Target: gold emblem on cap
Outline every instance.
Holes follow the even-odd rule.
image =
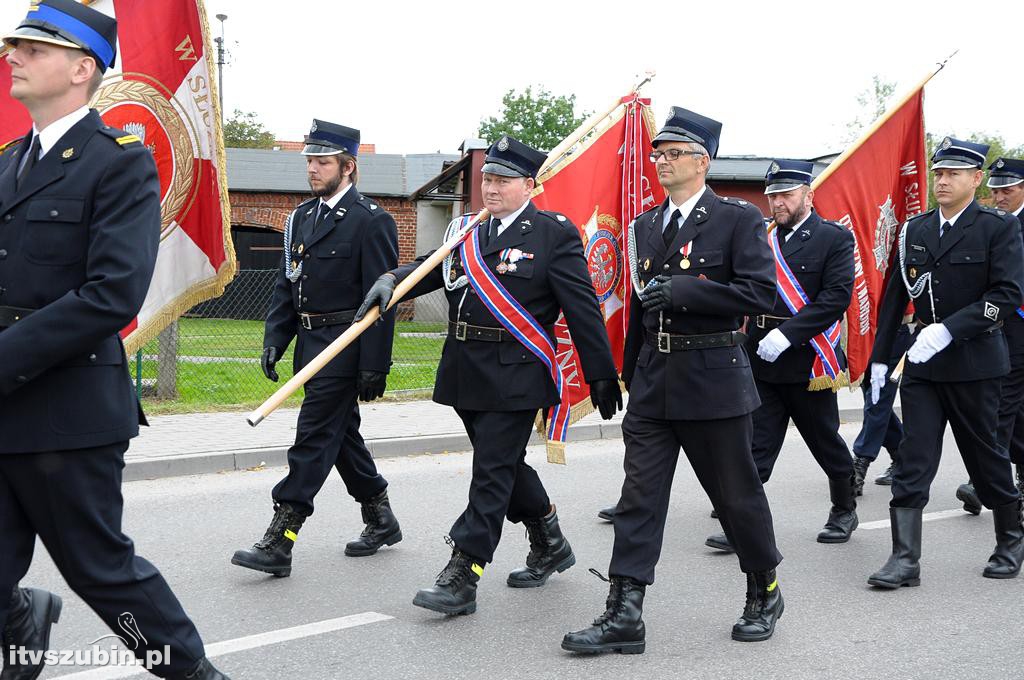
[[[496,147],[500,151],[507,151],[509,147],[509,142],[507,136],[503,136]]]
[[[643,265],[644,271],[648,271],[650,269],[651,265],[651,261],[649,258],[645,259]]]
[[[74,153],[74,149],[72,146],[71,148],[65,149],[62,153],[62,158],[65,159],[69,159]]]

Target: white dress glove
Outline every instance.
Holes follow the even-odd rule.
[[[883,363],[871,363],[871,375],[870,380],[872,404],[877,404],[880,397],[881,390],[885,383],[887,376],[888,366]]]
[[[757,351],[757,355],[765,361],[770,363],[775,361],[781,353],[790,347],[791,343],[779,329],[775,328],[770,331],[759,343]]]
[[[947,347],[953,339],[947,328],[941,323],[934,323],[927,326],[920,331],[917,338],[907,354],[907,359],[913,363],[923,363],[928,361],[936,354]]]

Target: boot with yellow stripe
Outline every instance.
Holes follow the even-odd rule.
[[[485,569],[481,562],[461,551],[453,545],[453,551],[449,563],[438,575],[435,586],[418,591],[413,601],[414,605],[448,615],[470,614],[476,612],[476,594],[477,584]]]
[[[732,639],[739,641],[761,641],[769,639],[773,634],[776,622],[783,615],[784,603],[778,583],[775,569],[747,574],[747,592],[745,606],[743,612],[732,630]]]
[[[292,558],[291,552],[305,518],[284,503],[275,505],[275,514],[262,540],[253,545],[252,549],[236,551],[230,563],[243,567],[271,574],[276,577],[290,577]]]

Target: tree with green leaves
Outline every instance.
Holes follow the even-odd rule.
[[[224,142],[226,147],[235,148],[247,148],[270,149],[274,147],[275,137],[273,133],[265,129],[262,123],[258,121],[254,112],[245,112],[235,109],[231,117],[223,125]]]
[[[857,140],[869,126],[877,120],[886,112],[889,101],[895,90],[896,82],[883,80],[879,75],[875,74],[872,78],[872,86],[862,91],[857,97],[857,101],[860,107],[860,111],[855,119],[846,125],[848,132],[845,141],[851,143]]]
[[[575,111],[575,95],[554,95],[544,87],[538,85],[536,94],[531,86],[520,93],[510,89],[502,98],[502,111],[499,117],[491,117],[481,121],[478,135],[492,144],[506,134],[539,150],[548,151],[554,148],[581,124],[590,114],[582,111],[577,118]]]

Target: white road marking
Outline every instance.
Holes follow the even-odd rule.
[[[393,619],[393,617],[375,612],[365,612],[358,614],[257,634],[206,645],[206,656],[211,658],[303,638]],[[65,680],[110,680],[138,675],[145,673],[143,667],[105,667],[59,676]]]
[[[963,509],[954,509],[922,514],[922,521],[927,522],[969,515]],[[858,528],[860,530],[888,529],[891,523],[889,519],[860,523]],[[982,514],[992,512],[987,509],[983,509]]]

